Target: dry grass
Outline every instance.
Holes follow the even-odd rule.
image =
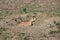
[[[0,4],[0,26],[1,24],[0,29],[0,40],[49,40],[47,39],[52,40],[57,40],[55,39],[59,40],[55,37],[54,38],[49,36],[52,34],[52,35],[55,34],[56,34],[56,35],[60,33],[60,23],[58,22],[56,22],[60,20],[59,16],[60,18],[60,7],[59,3],[60,5],[60,0],[23,0],[25,1],[21,0],[7,0],[3,1],[5,0],[0,0],[1,1]],[[24,21],[28,21],[34,14],[37,18],[37,19],[33,24],[33,26],[23,27],[25,26],[20,27],[16,26],[21,22]],[[46,22],[43,20],[48,20]],[[6,31],[5,28],[8,28]],[[55,30],[58,29],[57,31]],[[55,21],[56,19],[57,21]],[[2,29],[1,27],[2,25]],[[43,34],[43,38],[42,36]]]

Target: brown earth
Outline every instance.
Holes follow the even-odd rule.
[[[60,0],[0,0],[0,40],[60,40],[60,14],[59,16],[60,12]],[[23,26],[19,27],[18,24],[23,21],[27,21],[31,18],[33,17],[31,16],[36,16],[37,19],[34,23],[33,21],[33,26],[29,26],[25,27]],[[23,11],[24,12],[19,12],[23,10],[20,10],[22,8],[23,9],[24,9]],[[26,9],[25,10],[24,8],[28,8]],[[57,16],[55,15],[58,14]],[[53,10],[50,10],[51,9]],[[53,14],[54,13],[56,14]]]

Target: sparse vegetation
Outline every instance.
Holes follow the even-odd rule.
[[[27,36],[23,39],[25,40],[29,40]]]
[[[50,14],[54,16],[60,16],[60,9],[54,8],[42,9],[44,8],[29,8],[31,9],[24,7],[23,6],[20,10],[20,11],[22,14],[31,13],[32,12],[34,14],[38,13],[37,12]]]
[[[5,30],[6,32],[6,29],[1,27],[0,28],[0,33],[4,32]]]
[[[27,12],[27,8],[23,8],[23,10],[26,14]]]
[[[39,40],[43,40],[45,39],[41,39]]]
[[[51,24],[50,25],[49,27],[52,28],[55,26]]]
[[[17,17],[19,18],[12,19],[19,24],[19,23],[23,21],[21,17]]]
[[[5,34],[6,35],[2,35],[4,36],[4,40],[8,40],[9,36]]]
[[[20,35],[25,36],[27,34],[23,33],[20,33]]]
[[[55,25],[59,25],[59,23],[55,21],[54,22]]]
[[[47,35],[43,35],[42,37],[47,37]]]
[[[27,14],[28,13],[28,9],[24,7],[22,8],[20,8],[20,12],[23,14]]]
[[[6,32],[7,29],[6,28],[0,27],[0,38],[2,35],[3,39],[3,40],[7,40],[7,38],[9,38],[8,34]]]
[[[4,19],[7,15],[8,16],[12,15],[12,12],[5,10],[3,12],[3,9],[0,13],[0,19]]]
[[[60,31],[50,31],[49,34],[59,33]]]
[[[0,20],[4,18],[2,17],[3,15],[1,12],[0,15]]]
[[[21,40],[29,40],[29,35],[28,35],[25,33],[21,33],[17,36],[21,36]]]
[[[54,23],[57,27],[59,32],[60,32],[60,22],[58,22],[54,21]]]
[[[60,31],[60,23],[55,24],[57,25],[58,31]]]
[[[0,40],[3,40],[1,39],[6,40],[54,40],[56,37],[58,38],[59,36],[60,38],[60,22],[54,21],[52,20],[56,20],[54,19],[58,16],[60,16],[60,1],[58,0],[4,0],[6,1],[0,0],[1,1],[0,4],[0,25],[4,27],[0,27]],[[19,24],[22,22],[28,22],[29,20],[33,15],[37,17],[35,18],[37,18],[35,22],[28,23],[21,23],[24,24],[24,25],[29,24],[27,25],[31,24],[31,26],[26,26],[28,27],[21,26],[21,27],[17,25]],[[56,34],[56,36],[54,37],[53,37],[48,34]],[[7,30],[6,32],[6,28],[10,28]],[[59,35],[58,37],[57,36],[57,32]],[[60,20],[59,17],[58,20]],[[51,21],[50,19],[51,17]],[[7,34],[8,33],[10,34]]]
[[[13,13],[7,10],[3,11],[4,18],[6,16],[8,16],[13,15],[11,14]]]
[[[55,24],[58,29],[57,31],[50,31],[49,34],[59,33],[60,31],[60,23],[56,21],[52,22]],[[52,27],[54,26],[49,26]]]
[[[54,24],[56,24],[56,21],[54,21]]]
[[[0,20],[3,19],[2,16],[0,16]]]

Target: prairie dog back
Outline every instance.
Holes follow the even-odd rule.
[[[32,17],[29,21],[25,22],[22,22],[18,25],[21,26],[31,26],[32,22],[34,22],[36,19],[36,17]]]

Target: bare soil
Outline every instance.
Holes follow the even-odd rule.
[[[60,40],[60,0],[0,0],[0,40]],[[32,26],[18,26],[18,25],[20,22],[27,21],[31,18],[33,17],[31,16],[36,16],[37,20],[35,22],[34,21]]]

